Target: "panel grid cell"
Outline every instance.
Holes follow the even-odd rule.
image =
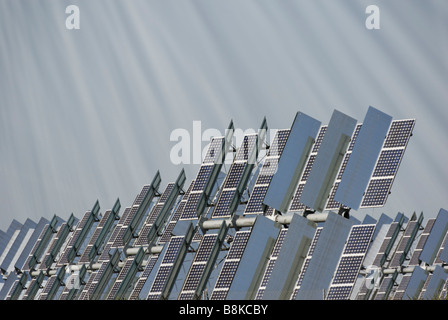
[[[193,185],[192,191],[199,191],[204,190],[205,186],[209,179],[214,167],[214,165],[202,165],[199,170],[198,174],[195,180],[194,187]]]
[[[405,149],[388,149],[382,151],[377,162],[375,169],[373,173],[373,177],[377,177],[394,176],[398,169],[404,150]]]
[[[236,188],[238,185],[243,173],[247,163],[243,162],[245,163],[233,163],[226,177],[226,179],[223,186],[224,189]]]
[[[263,203],[262,203],[266,194],[268,187],[269,186],[255,186],[251,194],[245,209],[245,213],[262,213],[263,211]]]
[[[285,146],[290,133],[290,129],[283,129],[277,131],[272,144],[271,145],[267,154],[268,157],[272,157],[281,156],[282,153]]]
[[[238,150],[234,160],[235,161],[249,160],[249,157],[253,151],[256,145],[257,141],[257,135],[255,134],[253,135],[248,135],[244,136],[243,141],[241,144],[240,148]]]
[[[223,190],[214,209],[213,213],[213,217],[218,217],[229,216],[230,214],[229,210],[231,202],[233,199],[235,194],[235,190]]]
[[[364,226],[355,226],[353,227],[348,240],[344,249],[343,254],[357,254],[365,252],[370,244],[370,242],[375,226],[371,225]]]
[[[367,207],[382,206],[385,202],[389,194],[392,183],[394,178],[385,178],[383,179],[372,179],[369,184],[365,193],[364,197],[362,201],[361,207]]]
[[[399,120],[393,121],[390,128],[384,144],[383,148],[405,147],[408,141],[410,136],[412,135],[412,131],[416,120],[410,119],[408,120]]]
[[[340,263],[339,263],[337,271],[333,280],[333,284],[340,284],[353,283],[356,279],[358,275],[359,269],[360,266],[364,257],[359,255],[354,256],[345,256],[341,257]]]
[[[203,161],[204,164],[209,164],[216,163],[216,160],[218,160],[218,156],[222,153],[223,147],[224,139],[225,138],[222,137],[218,138],[213,138],[210,144],[205,157]]]

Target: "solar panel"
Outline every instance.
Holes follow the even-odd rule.
[[[419,229],[423,219],[423,215],[421,214],[418,220],[410,221],[406,227],[405,231],[401,240],[389,264],[389,267],[399,267],[405,260],[410,250],[412,244],[414,240]]]
[[[360,206],[363,194],[368,184],[376,162],[382,148],[383,143],[391,122],[392,117],[372,107],[369,107],[361,127],[356,127],[361,129],[352,135],[352,141],[356,140],[351,149],[351,153],[349,157],[346,156],[347,162],[343,162],[339,172],[343,172],[341,176],[341,181],[334,196],[335,200],[347,207],[357,210]]]
[[[224,151],[224,146],[223,141],[224,143],[224,138],[213,138],[211,141],[205,157],[203,161],[203,164],[213,164],[220,161],[221,159],[222,154]]]
[[[187,248],[190,244],[193,236],[193,225],[189,223],[184,236],[173,236],[170,240],[166,251],[161,261],[161,264],[156,275],[147,298],[148,300],[161,299],[168,299],[173,285],[185,256]]]
[[[332,281],[326,298],[327,300],[340,299],[349,299],[363,262],[377,224],[367,224],[365,225],[355,225],[352,227],[337,268]]]
[[[92,273],[89,278],[83,290],[77,299],[81,300],[100,300],[107,284],[111,278],[114,271],[120,259],[120,253],[118,250],[114,250],[110,257],[111,258],[107,261],[102,262],[100,268]]]
[[[256,134],[253,134],[249,135],[245,135],[241,144],[236,154],[234,161],[248,161],[248,162],[256,160],[256,153],[257,147],[256,147],[258,140],[258,135]],[[253,161],[252,164],[254,163]]]
[[[228,228],[223,225],[224,229],[218,234],[206,234],[203,238],[193,260],[192,264],[185,280],[181,291],[178,297],[179,300],[185,300],[198,299],[202,293],[206,281],[209,277],[212,270],[212,265],[215,263],[218,251],[222,243]]]
[[[247,243],[251,233],[251,230],[237,231],[231,245],[230,250],[222,267],[217,280],[211,296],[211,300],[218,300],[225,299],[242,256]]]
[[[130,295],[129,299],[132,300],[136,300],[142,298],[141,293],[147,281],[150,274],[153,270],[156,263],[159,257],[158,253],[157,255],[151,255],[148,259],[144,268],[142,272],[139,276],[137,281]]]
[[[399,284],[393,297],[394,300],[398,300],[417,299],[424,284],[428,276],[427,272],[423,269],[417,266],[412,273],[404,274]]]
[[[288,138],[290,130],[288,128],[283,130],[278,130],[275,135],[270,149],[267,156],[264,161],[258,174],[257,180],[251,193],[247,204],[245,208],[244,214],[262,214],[269,215],[269,211],[263,203],[264,198],[272,178],[277,170],[279,159]]]
[[[212,213],[212,218],[221,217],[219,218],[231,217],[237,208],[238,206],[243,192],[246,187],[258,153],[257,146],[258,138],[257,134],[245,135],[242,144],[226,176],[220,193],[214,209]]]
[[[384,148],[402,148],[406,147],[415,125],[415,119],[408,119],[406,120],[399,120],[393,121],[390,129],[387,136],[384,144]]]
[[[412,254],[412,256],[409,262],[410,267],[411,266],[415,266],[420,265],[420,255],[431,232],[432,227],[433,227],[436,220],[437,219],[429,219],[418,241],[417,245]]]
[[[273,269],[278,257],[278,255],[283,244],[288,229],[282,229],[280,232],[269,260],[269,262],[264,274],[260,285],[257,292],[256,299],[258,300],[262,298]]]
[[[418,258],[428,264],[433,264],[437,256],[440,247],[441,247],[443,239],[447,233],[448,229],[448,210],[440,209],[434,222],[430,232],[429,232],[427,241],[422,249],[421,256]],[[442,261],[447,259],[441,254]],[[442,254],[443,250],[439,253]]]
[[[144,257],[144,251],[141,247],[136,255],[128,257],[125,261],[111,289],[108,294],[106,299],[109,300],[120,299],[124,298],[126,290],[130,287],[131,283],[136,275]]]
[[[281,212],[285,213],[288,209],[296,187],[306,163],[311,149],[320,126],[320,122],[298,111],[291,127],[289,135],[278,163],[278,168],[270,183],[263,203]]]
[[[392,275],[387,275],[389,276],[384,277],[378,290],[374,299],[375,300],[387,300],[395,283],[395,281],[398,275],[399,274],[395,271]]]
[[[404,154],[406,148],[412,133],[415,123],[415,119],[411,119],[407,120],[394,120],[391,124],[373,173],[363,199],[360,208],[383,206],[387,200],[393,182]]]
[[[325,203],[336,176],[344,155],[347,149],[351,137],[356,126],[356,120],[336,110],[335,110],[331,118],[320,146],[308,178],[300,197],[300,201],[307,206],[320,212],[325,208]]]

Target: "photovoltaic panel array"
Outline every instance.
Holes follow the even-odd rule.
[[[173,189],[175,185],[174,183],[169,183],[163,193],[159,198],[156,204],[152,208],[148,216],[147,217],[145,222],[139,233],[138,238],[135,242],[134,246],[148,245],[148,236],[149,232],[155,221],[157,217],[160,213],[170,193]]]
[[[40,263],[40,260],[47,246],[56,232],[59,221],[58,217],[54,216],[50,222],[50,223],[45,226],[41,233],[24,265],[23,271],[29,271],[35,268],[36,264]]]
[[[252,170],[254,166],[256,159],[258,140],[258,134],[244,135],[243,141],[227,174],[225,179],[218,199],[212,214],[212,218],[227,218],[232,216],[239,204],[243,192],[246,186]]]
[[[99,206],[97,201],[92,211],[87,211],[82,218],[78,223],[75,230],[71,236],[71,237],[57,264],[58,267],[61,267],[72,262],[76,256],[80,254],[80,248],[82,244],[88,235],[90,229],[98,219],[97,215],[99,210]]]
[[[120,210],[120,203],[118,199],[115,204],[113,209],[106,211],[96,227],[94,232],[90,239],[79,260],[80,263],[91,263],[98,253],[103,244],[106,240],[106,238],[110,231],[113,227],[114,223],[118,218],[119,208]]]
[[[92,272],[90,276],[78,298],[78,300],[96,300],[101,299],[103,292],[113,273],[119,262],[120,254],[118,250],[114,250],[110,257],[110,259],[102,262],[100,268]]]
[[[224,300],[226,297],[234,277],[240,261],[243,255],[245,248],[250,236],[251,230],[237,231],[233,240],[228,254],[222,267],[217,280],[211,296],[211,300]]]
[[[309,249],[301,270],[299,274],[299,276],[295,285],[293,293],[291,296],[291,300],[294,300],[299,290],[304,276],[307,270],[310,261],[313,255],[314,251],[315,248],[320,235],[323,228],[319,227],[317,228]]]
[[[429,219],[427,222],[425,227],[423,231],[413,252],[410,260],[409,261],[409,266],[416,266],[420,265],[421,262],[419,258],[422,251],[427,241],[433,227],[436,220],[437,219]]]
[[[194,181],[193,179],[189,187],[182,197],[178,205],[175,209],[173,214],[169,222],[166,226],[161,237],[159,238],[158,243],[161,244],[165,243],[169,241],[172,235],[172,232],[176,224],[180,218],[182,214],[189,197],[189,195],[195,183],[195,179]]]
[[[259,300],[262,298],[273,269],[277,260],[281,247],[283,244],[288,229],[282,229],[280,232],[271,255],[267,266],[264,273],[263,278],[257,292],[256,299]]]
[[[263,204],[263,201],[272,178],[276,171],[277,170],[278,162],[289,135],[290,130],[287,129],[277,131],[266,157],[261,168],[245,209],[244,213],[245,215],[252,214],[263,214],[269,216],[274,213],[274,209],[269,207],[265,208]]]
[[[409,140],[412,135],[412,133],[415,123],[415,119],[409,119],[405,120],[397,120],[393,121],[385,140],[384,144],[368,186],[366,190],[361,204],[361,208],[368,207],[382,206],[385,204],[402,159]]]
[[[327,125],[325,125],[320,128],[311,153],[309,157],[304,170],[298,184],[297,189],[295,193],[289,209],[291,211],[300,211],[305,210],[305,205],[300,202],[300,198],[308,177],[318,152],[327,128]]]
[[[370,245],[376,225],[374,224],[369,224],[365,225],[354,225],[351,230],[350,234],[346,243],[336,271],[326,297],[327,300],[344,300],[349,299],[367,251]]]
[[[204,271],[211,256],[214,248],[218,239],[218,234],[205,234],[196,253],[192,264],[183,285],[181,292],[178,297],[179,300],[190,300],[199,298],[198,294],[197,289],[204,275]]]
[[[136,255],[128,257],[126,260],[113,284],[113,285],[107,296],[106,300],[111,300],[124,298],[124,295],[126,291],[130,286],[134,278],[138,271],[139,266],[140,267],[144,257],[144,252],[143,248],[140,248]]]
[[[146,283],[151,272],[152,272],[155,265],[160,255],[156,254],[155,255],[151,255],[147,260],[146,264],[138,278],[138,279],[130,295],[129,299],[132,300],[137,300],[142,298],[140,295],[142,290]]]
[[[378,159],[366,190],[362,199],[361,208],[375,207],[384,205],[386,201],[400,164],[409,140],[412,135],[412,132],[415,122],[414,118],[407,120],[396,120],[392,122],[382,148],[380,155]],[[328,126],[325,125],[321,127],[299,183],[289,210],[292,211],[300,211],[305,210],[305,206],[299,200],[318,152],[325,133]],[[335,180],[327,202],[325,206],[325,210],[333,210],[345,205],[338,202],[334,199],[338,186],[343,178],[343,174],[353,150],[358,135],[362,127],[362,124],[357,124],[349,145]]]
[[[152,300],[167,299],[171,290],[172,282],[170,285],[170,280],[172,280],[175,275],[173,275],[173,271],[177,262],[183,260],[180,256],[185,255],[186,251],[186,246],[191,240],[193,230],[191,228],[189,237],[185,236],[176,236],[172,237],[167,245],[168,246],[154,280],[151,287],[150,291],[147,297],[148,300]]]
[[[120,236],[120,231],[122,230],[127,217],[130,213],[131,211],[131,207],[127,207],[123,212],[123,213],[107,241],[107,242],[102,249],[100,256],[98,258],[98,262],[108,261],[110,258],[109,254],[112,249],[118,247],[121,242],[122,245],[122,241],[118,240],[119,234]],[[124,233],[121,233],[121,237],[122,235]]]
[[[186,220],[196,219],[202,214],[209,199],[210,193],[217,178],[218,174],[221,169],[226,152],[225,147],[226,142],[224,137],[217,138],[213,138],[207,151],[206,156],[195,179],[194,185],[189,194],[189,196],[185,204],[180,220]]]
[[[388,267],[398,267],[404,262],[407,257],[410,250],[413,242],[420,227],[423,217],[421,214],[418,220],[409,221],[406,227],[405,231],[391,260]]]

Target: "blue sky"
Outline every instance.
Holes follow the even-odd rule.
[[[414,211],[423,211],[426,217],[435,216],[441,206],[447,208],[448,180],[448,132],[446,124],[448,120],[448,3],[442,0],[415,1],[304,0],[274,1],[270,0],[216,1],[142,0],[50,1],[0,0],[0,230],[6,230],[13,218],[23,223],[28,217],[36,221],[42,216],[51,218],[55,214],[67,219],[72,211],[78,218],[99,199],[102,210],[110,209],[119,196],[123,207],[131,205],[142,186],[150,182],[158,169],[162,174],[162,187],[176,178],[181,169],[185,167],[188,182],[197,174],[198,165],[175,165],[170,160],[170,151],[175,143],[170,140],[171,131],[180,128],[192,130],[193,121],[201,121],[203,130],[213,128],[223,131],[232,118],[238,128],[257,128],[265,115],[270,128],[289,128],[297,111],[301,111],[327,124],[334,108],[362,121],[369,105],[388,113],[395,119],[417,118],[414,133],[385,207],[360,211],[373,215],[384,212],[394,217],[399,210],[409,216]],[[367,30],[365,9],[370,3],[379,6],[381,21],[379,30]],[[71,4],[79,5],[80,13],[80,30],[67,30],[65,8]]]

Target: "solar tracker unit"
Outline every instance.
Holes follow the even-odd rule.
[[[432,299],[439,298],[441,292],[443,288],[443,286],[446,282],[448,275],[442,266],[436,265],[434,271],[428,277],[426,281],[423,289],[420,295],[420,299],[427,300]]]
[[[414,240],[423,220],[423,214],[420,214],[419,218],[415,220],[409,222],[406,227],[405,231],[401,240],[390,262],[388,267],[399,267],[406,259],[411,247]]]
[[[222,300],[226,298],[229,289],[234,277],[235,273],[245,249],[247,243],[249,239],[251,232],[250,230],[237,231],[233,240],[228,254],[222,267],[217,280],[211,296],[211,300]]]
[[[115,221],[119,219],[119,216],[118,216],[121,205],[119,199],[117,199],[112,209],[106,211],[104,215],[100,220],[93,234],[89,240],[89,242],[80,257],[79,263],[91,263],[97,255],[104,242],[106,242],[106,238],[113,226]]]
[[[153,282],[149,293],[147,297],[148,300],[168,299],[180,268],[184,259],[188,247],[191,242],[194,232],[192,223],[189,223],[184,236],[175,236],[170,239],[167,249],[162,259],[162,262],[160,266]]]
[[[157,255],[152,255],[149,257],[143,270],[139,276],[137,281],[129,297],[130,300],[136,300],[142,298],[141,293],[147,281],[149,276],[153,270],[156,263],[159,257],[158,253]]]
[[[347,241],[348,236],[353,227],[354,222],[335,213],[330,212],[325,222],[322,226],[321,231],[316,233],[314,237],[313,242],[307,255],[308,259],[308,263],[303,268],[296,284],[295,291],[293,298],[297,300],[306,300],[311,299],[318,300],[323,299],[323,294],[322,290],[330,287],[334,274],[337,269],[339,262]]]
[[[289,299],[293,293],[296,282],[303,265],[306,256],[314,237],[317,224],[297,214],[294,214],[288,227],[288,231],[278,254],[277,262],[274,266],[268,282],[264,291],[263,299]]]
[[[201,296],[212,271],[222,245],[228,230],[228,225],[224,222],[223,222],[219,231],[217,234],[208,234],[204,235],[196,253],[193,261],[184,283],[181,291],[178,297],[179,300],[185,300],[200,299]]]
[[[161,234],[166,222],[167,222],[169,215],[178,197],[186,179],[184,170],[182,170],[177,179],[176,182],[169,184],[157,203],[153,208],[148,216],[144,226],[140,232],[139,237],[133,246],[146,245],[152,245],[156,241],[157,237]]]
[[[378,290],[374,298],[374,300],[384,300],[388,299],[396,280],[398,275],[398,274],[397,270],[391,275],[387,275],[389,276],[384,277]]]
[[[69,241],[57,263],[57,266],[60,267],[64,265],[72,262],[76,256],[80,254],[80,248],[82,244],[85,240],[91,228],[95,222],[99,220],[98,216],[99,210],[99,203],[97,200],[92,210],[85,213],[83,217],[78,223],[75,230],[72,235]]]
[[[315,247],[320,235],[323,228],[324,227],[318,227],[316,230],[315,234],[312,241],[303,265],[296,283],[294,289],[293,293],[290,298],[291,300],[296,299],[298,292],[300,288],[305,275],[314,252]]]
[[[174,212],[170,219],[169,223],[166,225],[161,236],[158,240],[158,243],[161,244],[168,242],[172,235],[172,232],[181,216],[182,216],[184,209],[189,197],[189,195],[194,185],[195,181],[196,180],[192,180],[189,187],[186,192],[182,195],[182,197],[177,206],[174,210]]]
[[[363,194],[368,184],[372,173],[375,167],[375,163],[382,148],[383,143],[391,122],[392,117],[372,107],[369,107],[361,128],[356,134],[356,141],[353,146],[352,151],[345,168],[343,170],[342,178],[335,194],[335,200],[340,203],[353,209],[357,210],[360,206]],[[377,163],[376,169],[379,169]]]
[[[36,264],[40,263],[40,259],[43,254],[53,235],[56,231],[59,221],[57,216],[54,216],[48,225],[45,226],[40,235],[35,245],[31,251],[30,255],[26,261],[23,270],[28,271],[33,270]]]
[[[275,135],[271,146],[259,172],[252,192],[250,195],[248,202],[245,208],[244,214],[259,214],[270,215],[269,210],[267,210],[267,206],[263,204],[264,199],[272,178],[277,170],[279,159],[290,133],[290,129],[286,129],[282,130],[278,130]]]
[[[420,265],[421,262],[420,257],[422,251],[425,246],[425,244],[427,241],[436,220],[437,219],[429,219],[418,241],[417,245],[412,254],[412,256],[409,262],[409,266],[415,266]]]
[[[384,205],[390,193],[391,187],[394,180],[409,140],[412,135],[412,131],[415,124],[415,119],[409,119],[407,120],[394,120],[390,127],[380,154],[371,178],[360,207],[362,208],[369,207],[378,207]]]
[[[52,300],[55,296],[58,290],[61,286],[63,282],[63,279],[65,275],[65,268],[60,268],[57,273],[56,275],[53,275],[49,277],[43,289],[38,298],[38,300]]]
[[[188,198],[182,213],[180,220],[194,220],[202,215],[209,201],[213,187],[216,181],[226,155],[226,146],[228,137],[221,137],[217,138],[213,138],[211,142],[205,158],[200,168],[192,189],[189,194]],[[216,146],[220,144],[220,148]]]
[[[419,257],[420,260],[430,265],[434,263],[438,254],[439,250],[443,244],[443,240],[448,230],[448,211],[444,209],[440,209],[429,234],[426,242]],[[448,262],[447,256],[441,253],[444,251],[441,251],[439,256],[440,256],[442,261]]]
[[[355,225],[352,227],[337,268],[330,286],[327,297],[328,300],[339,299],[346,300],[344,299],[349,299],[354,285],[356,281],[367,251],[369,247],[374,232],[377,224],[367,224],[365,225]]]
[[[140,248],[135,256],[128,257],[125,262],[121,269],[117,278],[116,278],[114,283],[106,298],[108,300],[120,299],[124,298],[126,290],[130,287],[135,276],[136,275],[144,257],[144,252],[143,248]]]
[[[393,297],[394,300],[400,300],[417,299],[421,291],[428,276],[428,273],[423,269],[417,266],[412,273],[408,273],[403,276],[401,280]]]
[[[291,127],[288,138],[285,145],[278,163],[277,170],[270,183],[263,203],[281,212],[285,213],[288,209],[295,190],[303,171],[320,126],[320,122],[311,117],[303,113],[298,112]]]
[[[320,128],[315,142],[310,155],[305,166],[302,176],[300,179],[290,205],[289,211],[301,211],[305,210],[306,206],[300,202],[300,198],[307,180],[312,167],[324,136],[328,125],[324,125],[320,127]]]
[[[57,256],[66,239],[71,231],[75,222],[75,218],[72,213],[67,222],[62,224],[57,233],[51,244],[49,249],[39,268],[41,270],[46,270],[51,267],[53,263],[57,261]]]
[[[144,187],[134,203],[131,212],[128,216],[129,220],[124,223],[122,230],[125,230],[122,237],[123,246],[127,245],[131,238],[137,237],[138,233],[138,228],[145,214],[150,207],[152,201],[156,194],[158,189],[161,182],[161,178],[158,170],[149,187]]]
[[[114,250],[110,257],[111,258],[107,261],[102,262],[100,268],[92,273],[89,278],[83,290],[78,298],[80,300],[100,300],[105,288],[118,264],[120,258],[120,254],[118,250]]]
[[[336,110],[335,109],[328,125],[317,154],[306,183],[300,197],[300,202],[313,209],[319,212],[323,210],[332,186],[346,151],[356,125],[356,120]]]
[[[288,230],[289,229],[281,229],[273,250],[271,256],[270,256],[268,265],[264,273],[263,278],[257,292],[256,299],[259,300],[262,298],[268,282],[272,273],[272,271],[277,260],[279,252],[284,241],[285,236]]]

